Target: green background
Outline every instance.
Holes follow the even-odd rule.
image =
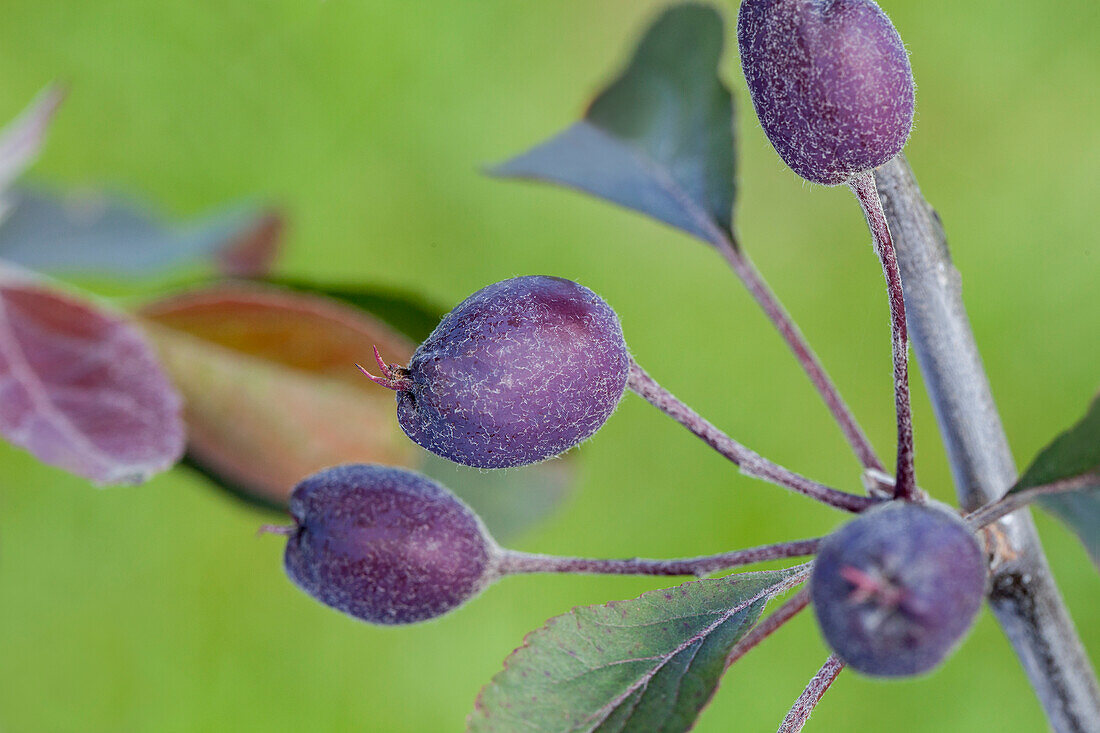
[[[58,184],[112,184],[146,194],[179,216],[256,193],[284,203],[293,223],[281,269],[285,274],[409,287],[449,305],[485,284],[517,274],[548,273],[580,280],[614,304],[638,362],[686,401],[758,451],[820,480],[855,490],[858,468],[825,410],[769,325],[716,255],[704,246],[645,218],[564,191],[482,178],[478,167],[522,150],[575,120],[588,96],[614,73],[659,4],[634,0],[427,2],[360,0],[193,0],[189,2],[9,0],[0,5],[0,119],[9,119],[52,78],[72,88],[34,180]],[[645,579],[525,577],[506,580],[454,615],[421,627],[379,630],[340,616],[299,593],[281,574],[279,540],[253,535],[264,516],[227,498],[179,470],[139,487],[99,491],[8,446],[0,447],[0,730],[8,732],[257,730],[458,731],[478,690],[525,633],[572,606],[631,597],[656,584]],[[948,230],[974,327],[1019,464],[1080,416],[1097,387],[1098,257],[1095,233],[1100,6],[1093,1],[968,3],[951,0],[891,0],[885,4],[911,51],[918,87],[918,118],[908,155]],[[523,550],[605,556],[698,554],[827,532],[842,516],[739,474],[685,431],[630,396],[603,430],[582,449],[582,484],[563,510],[512,543]],[[746,247],[800,323],[885,457],[892,452],[893,426],[886,298],[865,225],[848,191],[807,186],[780,164],[748,107],[733,48],[723,66],[739,100],[740,192],[737,220]],[[813,731],[1044,730],[1043,717],[1016,660],[987,611],[961,650],[931,678],[887,684],[844,673],[811,722]],[[698,731],[772,731],[827,653],[806,614],[733,668]],[[1100,579],[1075,540],[1047,517],[1038,517],[1050,557],[1093,660],[1100,654]],[[918,372],[914,392],[920,481],[939,498],[952,497],[949,472]]]

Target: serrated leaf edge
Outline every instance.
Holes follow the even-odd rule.
[[[565,733],[579,733],[593,730],[604,721],[617,705],[650,681],[670,660],[693,643],[707,636],[732,617],[755,603],[787,591],[805,581],[810,569],[807,564],[787,569],[789,574],[756,594],[749,599],[729,609],[714,622],[688,639],[666,655],[663,661],[603,707],[596,711],[590,719],[584,722],[585,728],[575,727]],[[484,709],[483,698],[486,689],[508,672],[515,657],[530,646],[531,640],[541,633],[549,631],[555,624],[578,611],[592,606],[574,606],[570,611],[551,618],[541,627],[525,634],[522,645],[514,650],[505,658],[502,668],[479,692],[474,705],[474,710],[467,718],[467,732],[472,731],[472,718],[475,712]],[[652,594],[665,592],[671,589],[658,589],[643,593],[628,601],[636,601]],[[606,608],[612,608],[624,601],[612,601],[605,604],[595,604]],[[695,580],[680,585],[670,590],[680,589],[703,581]],[[725,578],[738,578],[737,574]]]

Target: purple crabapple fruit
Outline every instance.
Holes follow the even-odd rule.
[[[290,498],[290,512],[296,524],[289,531],[284,563],[287,573],[296,585],[324,604],[373,624],[393,625],[415,623],[443,615],[475,596],[493,579],[499,550],[477,516],[448,490],[424,476],[405,469],[372,465],[350,464],[323,470],[298,483]]]
[[[890,160],[902,150],[911,131],[915,109],[914,82],[906,50],[892,22],[873,0],[742,0],[739,13],[737,31],[742,65],[750,95],[765,133],[784,161],[800,176],[822,185],[839,185]]]
[[[380,364],[384,376],[371,379],[397,391],[398,421],[408,437],[424,448],[454,462],[480,468],[505,468],[537,462],[560,454],[592,436],[612,414],[624,393],[631,361],[618,319],[611,307],[590,290],[570,280],[545,276],[525,276],[498,282],[474,293],[452,310],[417,349],[407,367]]]
[[[987,577],[987,560],[979,541],[961,519],[945,507],[894,501],[867,511],[824,540],[815,562],[809,585],[816,616],[825,639],[838,656],[851,667],[867,675],[893,677],[927,673],[944,660],[969,629],[983,601]]]

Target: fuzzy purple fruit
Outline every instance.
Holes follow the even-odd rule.
[[[415,443],[451,461],[481,468],[503,468],[533,463],[558,455],[592,436],[614,411],[623,394],[629,373],[630,359],[617,316],[596,294],[575,282],[555,277],[525,276],[499,282],[474,293],[448,314],[415,353],[407,367],[391,367],[389,378],[375,380],[397,390],[399,424]]]
[[[809,585],[815,612],[825,639],[839,657],[856,670],[868,675],[893,677],[926,673],[943,661],[969,629],[983,601],[987,575],[987,559],[974,534],[956,515],[938,506],[893,502],[866,512],[826,539],[815,561]]]
[[[298,586],[324,604],[367,622],[388,625],[416,623],[445,614],[479,593],[493,579],[497,548],[476,515],[446,489],[420,474],[405,469],[367,465],[345,465],[321,471],[298,484],[290,498],[290,511],[297,525],[291,529],[285,555],[285,571]]]
[[[871,0],[742,0],[738,21],[738,44],[747,85],[762,127],[780,156],[796,173],[817,184],[839,185],[890,160],[902,150],[911,131],[915,107],[914,82],[908,57],[899,35],[885,13]]]

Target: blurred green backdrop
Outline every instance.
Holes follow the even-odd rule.
[[[6,0],[0,8],[0,119],[10,119],[50,79],[66,80],[72,89],[34,179],[55,184],[109,183],[146,194],[180,215],[258,192],[285,204],[293,225],[281,267],[286,274],[407,286],[448,305],[489,282],[518,274],[551,273],[585,282],[615,306],[638,361],[681,397],[757,450],[817,479],[856,489],[856,464],[811,388],[759,312],[715,254],[678,232],[573,193],[486,179],[478,166],[512,155],[572,122],[589,94],[613,74],[660,3],[615,0],[526,3],[510,1],[232,0],[149,3],[144,0]],[[294,589],[281,573],[279,541],[253,536],[264,517],[177,471],[140,487],[98,491],[5,445],[0,448],[0,730],[7,732],[277,730],[458,731],[480,687],[527,631],[574,605],[632,597],[655,583],[623,578],[517,578],[504,581],[466,609],[424,627],[378,630],[339,616]],[[963,3],[953,0],[888,0],[884,4],[911,50],[918,86],[918,124],[908,152],[925,191],[945,220],[979,342],[1019,464],[1080,415],[1097,387],[1100,254],[1095,235],[1100,7],[1094,1]],[[631,396],[600,434],[582,448],[583,483],[566,508],[515,543],[524,550],[611,556],[697,554],[825,532],[842,517],[739,474],[680,428]],[[807,186],[784,168],[765,140],[745,98],[735,51],[729,49],[724,67],[740,102],[740,226],[745,245],[815,345],[884,456],[893,440],[886,300],[865,225],[849,192]],[[932,678],[888,684],[844,673],[811,722],[812,730],[1042,731],[1044,720],[1017,662],[987,612],[961,651]],[[732,669],[699,731],[771,731],[826,654],[808,613]],[[1100,657],[1100,579],[1075,540],[1045,516],[1038,517],[1051,560],[1093,658]],[[943,499],[953,496],[945,458],[918,374],[915,399],[921,484]]]

